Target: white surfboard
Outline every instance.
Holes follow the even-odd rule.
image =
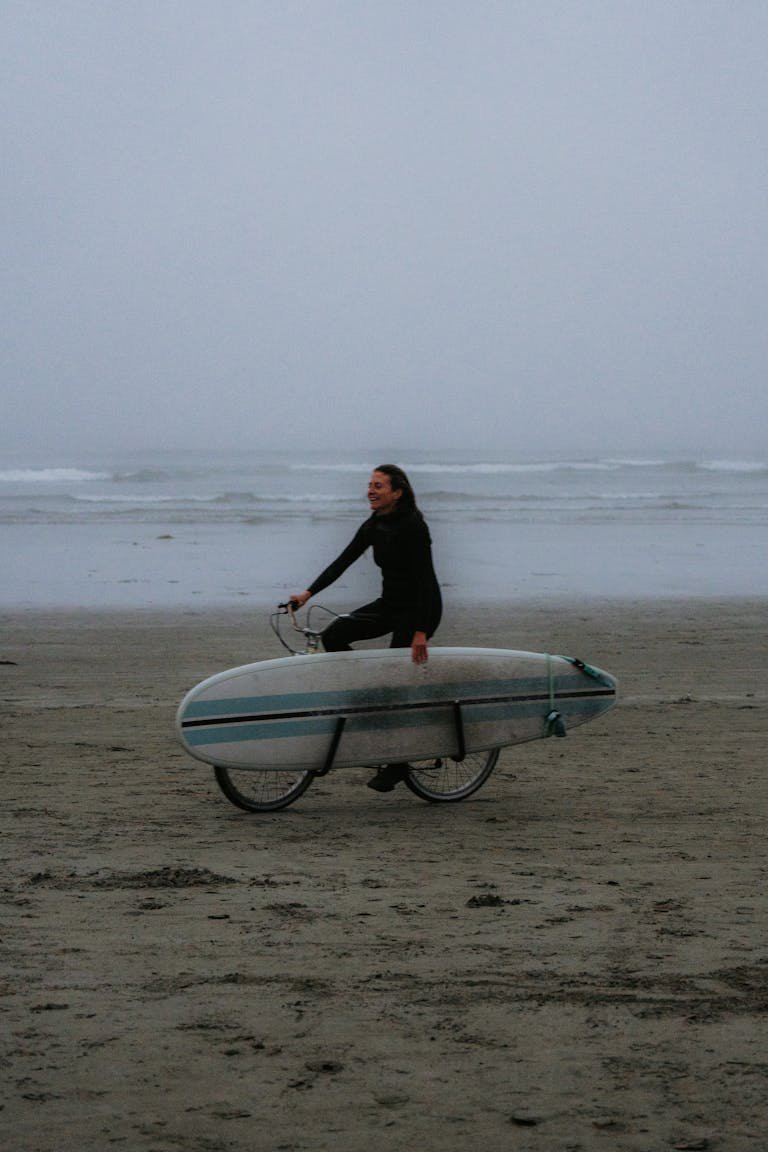
[[[326,771],[330,767],[359,766],[442,757],[462,758],[465,753],[501,747],[564,732],[599,716],[615,704],[617,683],[611,675],[572,658],[511,650],[466,648],[431,648],[426,665],[413,664],[409,649],[372,649],[287,657],[242,666],[209,677],[190,691],[179,706],[176,723],[180,742],[193,757],[224,768]]]

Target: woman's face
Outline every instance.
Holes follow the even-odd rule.
[[[371,475],[368,485],[368,500],[372,511],[380,515],[386,515],[393,511],[402,493],[401,489],[392,489],[390,477],[386,474],[375,470]]]

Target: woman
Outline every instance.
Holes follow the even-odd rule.
[[[322,634],[322,643],[327,652],[349,650],[352,642],[392,633],[391,647],[410,647],[413,662],[421,665],[428,660],[428,641],[437,629],[442,613],[441,593],[433,565],[429,530],[417,505],[411,485],[404,471],[395,465],[380,465],[372,473],[367,487],[371,515],[361,526],[348,546],[302,593],[292,595],[290,599],[298,608],[334,582],[371,546],[375,562],[382,571],[382,589],[379,598],[346,615],[338,617]],[[379,791],[390,791],[403,776],[404,765],[386,765],[368,785]]]

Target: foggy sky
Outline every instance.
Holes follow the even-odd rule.
[[[2,74],[2,341],[0,447],[84,448],[115,445],[442,446],[538,451],[700,446],[716,451],[764,451],[768,426],[767,34],[768,5],[759,0],[5,0],[0,7]]]

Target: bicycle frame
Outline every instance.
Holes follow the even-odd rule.
[[[324,764],[314,770],[297,772],[250,769],[236,769],[214,765],[215,778],[227,798],[238,807],[254,812],[276,811],[288,806],[301,796],[315,778],[327,775],[333,769],[348,717],[339,715],[328,749]],[[417,796],[430,802],[458,801],[474,793],[485,781],[494,769],[499,753],[497,748],[467,754],[461,703],[455,700],[453,707],[457,754],[448,758],[440,757],[409,764],[403,783]],[[292,655],[311,655],[320,652],[322,629],[309,626],[311,607],[308,613],[306,626],[301,626],[296,619],[297,604],[288,602],[278,605],[269,617],[272,630],[284,648]],[[283,633],[285,617],[289,621],[291,630],[304,639],[302,646],[292,645]],[[320,605],[312,605],[315,609],[334,617],[335,613]]]

